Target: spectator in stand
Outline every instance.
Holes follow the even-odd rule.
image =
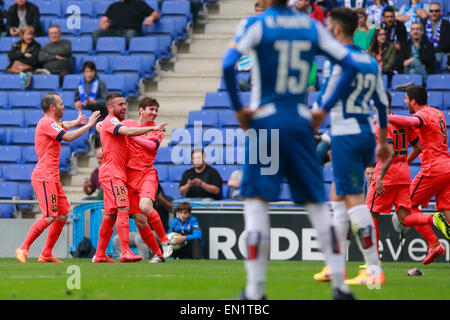
[[[174,233],[178,234],[176,238],[172,240],[172,244],[182,246],[173,252],[172,257],[183,259],[203,259],[203,253],[202,253],[204,245],[203,241],[202,232],[197,219],[191,212],[193,210],[189,202],[181,202],[177,208],[177,217],[172,222],[168,234]]]
[[[41,26],[40,19],[40,15],[39,8],[34,4],[25,0],[15,0],[15,4],[9,7],[8,11],[6,15],[7,20],[6,25],[6,29],[9,36],[19,36],[20,31],[26,26],[32,26],[35,31],[35,36],[43,36],[44,34]]]
[[[442,56],[446,54],[450,53],[450,22],[442,18],[442,11],[441,6],[438,2],[434,2],[430,4],[428,18],[421,20],[425,30],[425,35],[428,40],[433,44],[435,52],[436,62],[438,66],[441,64]]]
[[[85,109],[93,111],[99,110],[101,113],[100,120],[106,117],[108,113],[105,103],[108,90],[104,81],[99,79],[97,72],[95,63],[91,61],[84,61],[82,68],[83,76],[78,85],[75,91],[75,102],[74,107],[79,110]]]
[[[51,74],[55,74],[59,75],[61,87],[63,83],[64,75],[72,73],[72,46],[70,40],[63,40],[61,37],[62,35],[60,27],[56,25],[53,25],[48,28],[48,34],[50,42],[42,48],[39,54],[39,61],[41,68],[37,70],[37,73]]]
[[[107,9],[104,16],[100,20],[99,25],[100,29],[93,32],[92,35],[94,48],[96,47],[97,39],[100,37],[108,37],[110,36],[125,37],[128,46],[130,39],[141,35],[142,25],[149,26],[158,20],[160,16],[157,10],[151,7],[143,1],[135,0],[122,0],[117,2],[112,3]]]
[[[369,1],[365,0],[337,0],[337,6],[340,7],[345,7],[350,8],[355,10],[358,9],[366,9],[368,4],[367,2]]]
[[[368,50],[368,52],[371,56],[375,57],[379,64],[382,69],[382,73],[388,75],[388,88],[390,86],[394,73],[396,53],[396,49],[394,44],[387,39],[387,33],[385,29],[377,29],[374,34],[371,45]]]
[[[423,3],[419,0],[410,0],[409,5],[403,5],[400,9],[396,17],[397,20],[403,22],[408,32],[410,32],[412,23],[420,21],[420,19],[425,19],[428,17],[428,13],[426,11],[423,7]]]
[[[189,198],[211,198],[219,201],[221,197],[221,189],[223,181],[218,171],[205,163],[204,149],[194,149],[191,155],[194,167],[187,170],[183,173],[180,183],[179,191],[180,195],[185,195]]]
[[[229,179],[227,184],[231,191],[231,198],[237,200],[241,200],[242,198],[240,195],[240,189],[242,178],[242,173],[243,173],[242,169],[238,169],[233,171]]]
[[[5,70],[10,73],[20,74],[20,80],[25,89],[29,86],[31,79],[31,72],[37,68],[38,64],[38,57],[40,49],[40,45],[34,38],[35,32],[33,26],[26,26],[20,30],[20,40],[12,45],[12,47],[8,54],[10,64]]]
[[[402,71],[406,74],[421,74],[424,83],[426,85],[427,75],[435,72],[435,66],[434,49],[433,44],[426,39],[423,35],[424,31],[423,26],[420,22],[414,22],[411,26],[410,38],[402,48],[399,58],[403,67]]]
[[[395,11],[393,7],[389,6],[390,7],[386,7],[383,13],[383,20],[381,26],[387,33],[387,39],[395,45],[396,51],[395,70],[399,71],[403,69],[399,58],[399,54],[401,49],[405,44],[408,37],[408,33],[405,26],[402,22],[395,19]]]
[[[324,19],[325,15],[323,9],[312,0],[297,0],[296,5],[292,8],[298,12],[302,12],[309,15],[312,18],[318,21],[323,24],[324,24]]]
[[[102,147],[98,147],[96,150],[96,158],[98,165],[98,167],[91,172],[90,179],[85,180],[83,185],[83,189],[84,193],[89,197],[86,197],[82,200],[103,200],[103,193],[101,189],[101,185],[99,181],[99,168],[103,160],[103,151]],[[90,196],[97,190],[99,190],[99,193],[95,196]]]
[[[359,8],[355,10],[357,12],[358,16],[358,27],[353,37],[354,43],[356,45],[361,48],[361,50],[367,52],[368,49],[372,40],[375,29],[376,28],[371,28],[369,29],[367,25],[367,15],[365,11],[365,9]]]
[[[372,4],[367,7],[366,11],[368,19],[368,26],[371,27],[379,28],[381,23],[383,12],[384,14],[384,9],[389,6],[389,5],[387,0],[375,0]]]

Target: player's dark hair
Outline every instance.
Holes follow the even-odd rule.
[[[51,105],[57,106],[56,105],[57,103],[56,96],[60,96],[57,93],[51,92],[52,93],[48,93],[42,98],[41,102],[41,106],[45,114],[45,112],[47,112]]]
[[[157,100],[153,98],[149,97],[145,97],[140,101],[139,105],[139,109],[145,109],[145,107],[150,106],[156,106],[159,110],[159,104]]]
[[[394,13],[394,17],[395,15],[395,11],[393,7],[391,6],[387,6],[383,11],[383,16],[385,12],[390,12]]]
[[[178,212],[181,211],[188,211],[191,215],[192,208],[190,203],[188,202],[181,202],[177,207],[176,211]]]
[[[406,90],[406,93],[410,101],[411,100],[415,100],[418,104],[422,106],[427,104],[428,95],[426,90],[425,87],[416,85],[411,87]]]
[[[349,8],[343,7],[338,7],[331,10],[329,17],[335,22],[342,26],[343,32],[346,36],[353,36],[354,33],[358,26],[358,17],[357,12]]]
[[[85,61],[82,66],[82,71],[84,72],[86,68],[88,68],[96,72],[97,71],[95,63],[91,61]]]
[[[116,98],[122,97],[124,96],[120,93],[111,93],[107,95],[106,100],[106,106],[108,106],[110,104],[111,100],[115,99]]]
[[[255,9],[261,7],[260,3],[258,2],[260,1],[256,1],[254,7]]]

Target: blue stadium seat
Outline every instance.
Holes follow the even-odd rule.
[[[10,128],[0,127],[0,143],[4,145],[8,144],[9,132],[11,130]],[[1,178],[1,173],[0,176]]]
[[[442,92],[432,91],[428,91],[428,105],[442,110],[446,110],[445,109],[443,94]]]
[[[31,82],[31,89],[34,90],[59,91],[59,76],[55,74],[49,74],[51,75],[43,74],[36,74],[38,75],[33,75]]]
[[[22,160],[22,151],[20,146],[11,146],[5,145],[7,146],[0,146],[0,163],[20,163]]]
[[[179,182],[181,179],[184,172],[192,166],[186,165],[173,165],[168,168],[168,181],[173,182]]]
[[[219,125],[223,128],[227,128],[229,127],[236,128],[240,126],[240,125],[237,119],[234,111],[230,110],[222,110],[218,112]]]
[[[205,96],[205,100],[203,108],[206,109],[231,109],[231,104],[229,96],[227,92],[207,92]]]
[[[9,108],[9,102],[8,93],[6,92],[0,92],[0,108],[5,109]]]
[[[149,6],[155,10],[159,11],[158,0],[145,0],[145,1]]]
[[[34,191],[31,184],[28,182],[19,182],[19,187],[18,196],[19,196],[21,200],[31,200],[33,199]],[[18,205],[18,209],[30,209],[32,208],[32,204],[27,204],[23,205]]]
[[[66,36],[70,36],[78,34],[78,29],[75,28],[71,29],[67,26],[67,19],[61,19],[63,18],[59,19],[53,19],[49,21],[49,24],[53,25],[57,25],[60,27],[63,38]]]
[[[39,92],[28,91],[24,92],[10,92],[9,95],[9,104],[10,108],[22,108],[37,109],[41,109],[41,93]]]
[[[394,74],[392,80],[391,87],[393,88],[398,85],[402,85],[404,84],[412,81],[416,85],[421,85],[423,84],[422,80],[422,76],[415,74]]]
[[[66,173],[70,171],[70,161],[72,152],[71,147],[72,146],[65,145],[61,145],[60,161],[59,166],[60,171]]]
[[[124,37],[101,37],[97,39],[96,49],[96,53],[98,54],[119,55],[120,55],[126,52],[125,51],[126,41]]]
[[[27,110],[24,114],[24,126],[27,127],[33,127],[37,126],[38,121],[42,118],[43,114],[43,111],[41,110]]]
[[[15,213],[14,206],[11,204],[0,204],[0,218],[6,219],[9,218],[13,218]]]
[[[0,40],[0,53],[8,53],[11,49],[13,44],[19,41],[20,40],[19,37],[1,37]]]
[[[127,87],[125,81],[125,77],[122,75],[100,75],[100,79],[101,79],[106,82],[105,83],[108,89],[108,92],[117,92],[121,93],[125,96],[127,96]]]
[[[133,38],[130,40],[129,49],[129,53],[130,55],[139,54],[150,54],[154,55],[156,59],[159,59],[159,40],[157,37],[147,36],[145,37],[137,37]]]
[[[74,107],[74,105],[75,93],[72,91],[62,91],[64,92],[60,93],[62,99],[65,107],[71,109],[75,108]]]
[[[61,2],[57,0],[48,1],[44,1],[40,0],[32,3],[36,4],[38,6],[40,14],[41,17],[58,18],[62,17],[62,9]]]
[[[398,109],[392,110],[393,113],[397,115],[408,116],[410,116],[411,115],[408,109],[409,108],[404,108],[402,109]]]
[[[0,54],[0,71],[3,72],[7,69],[10,63],[9,59],[8,58],[7,54]]]
[[[95,1],[94,6],[94,16],[97,18],[99,18],[105,14],[107,9],[111,4],[111,2],[109,1]]]
[[[86,17],[82,17],[80,23],[80,28],[79,33],[81,36],[85,36],[90,35],[96,30],[99,29],[99,23],[100,19],[93,19]]]
[[[155,160],[155,164],[172,164],[171,155],[172,148],[168,147],[160,147],[156,156]]]
[[[221,190],[222,192],[222,199],[230,199],[231,197],[230,190],[232,189],[225,183],[223,183],[222,186]]]
[[[318,55],[314,57],[314,60],[317,64],[317,71],[320,72],[323,70],[323,66],[325,62],[327,59],[326,57],[321,55]]]
[[[22,149],[22,153],[23,161],[25,164],[30,163],[36,163],[38,160],[35,149],[35,146],[23,146]]]
[[[172,130],[171,136],[171,140],[169,143],[170,146],[176,145],[193,147],[195,145],[203,145],[204,143],[202,135],[205,132],[200,133],[196,133],[193,127],[189,127],[187,128],[177,128]]]
[[[20,145],[34,145],[35,141],[34,142],[35,132],[35,128],[13,128],[9,130],[8,130],[6,134],[7,134],[6,138],[7,142],[7,144]]]
[[[168,166],[166,165],[154,165],[154,167],[157,171],[159,181],[161,182],[165,182],[169,181],[168,178]]]
[[[391,107],[394,108],[398,108],[403,109],[407,108],[404,101],[405,99],[405,93],[400,91],[394,91],[390,92],[392,98]]]
[[[291,195],[289,185],[286,183],[282,183],[281,185],[281,189],[279,197],[279,201],[290,201],[291,199]]]
[[[202,127],[216,127],[218,124],[218,115],[217,111],[213,110],[196,110],[194,111],[190,111],[188,116],[188,120],[187,127],[192,127],[194,126],[194,122],[197,121],[201,123]]]
[[[127,91],[137,93],[138,90],[139,78],[143,76],[144,72],[142,68],[142,58],[139,56],[113,56],[110,58],[111,68],[111,72],[116,75],[121,74],[125,76],[126,80],[127,87]]]
[[[24,124],[24,114],[23,110],[0,110],[0,126],[7,127],[5,126],[16,127],[22,127]]]
[[[414,178],[419,172],[421,168],[420,166],[411,165],[409,166],[411,177],[411,182]]]
[[[92,38],[88,36],[75,37],[71,36],[73,37],[66,37],[65,40],[67,40],[71,41],[72,47],[72,53],[75,54],[90,54],[93,48],[92,45]]]
[[[333,180],[333,167],[331,165],[327,165],[323,167],[322,171],[323,181],[327,183],[331,183]]]
[[[79,13],[81,17],[94,17],[94,2],[92,1],[64,1],[62,6],[63,8],[63,15],[68,16]],[[72,6],[76,6],[78,9],[67,10]]]
[[[161,186],[163,189],[165,194],[173,198],[174,200],[184,198],[184,196],[181,196],[179,193],[179,185],[178,183],[168,182],[163,182],[162,181]]]
[[[19,184],[16,182],[7,181],[3,181],[1,182],[0,183],[0,199],[10,199],[18,195],[19,191]]]
[[[310,92],[308,96],[308,102],[307,100],[308,107],[312,108],[313,105],[317,98],[319,94],[319,92],[317,91],[312,91],[314,92]]]
[[[50,39],[49,38],[45,36],[46,37],[36,37],[35,40],[37,42],[41,45],[41,49],[46,45],[50,43]]]
[[[193,20],[189,1],[169,1],[167,0],[162,2],[161,12],[161,16],[164,17],[185,16],[189,22],[192,22]]]
[[[178,35],[176,27],[175,21],[169,18],[161,18],[158,22],[153,24],[149,26],[144,27],[144,31],[146,35],[154,36],[160,38],[160,45],[166,46],[161,48],[161,54],[162,58],[167,59],[171,57],[170,51],[169,51],[173,41],[177,41]]]
[[[23,90],[23,87],[20,81],[19,75],[17,74],[0,74],[0,90]],[[5,38],[1,37],[0,40]]]
[[[450,92],[446,92],[444,97],[444,101],[445,107],[446,109],[450,109]]]
[[[450,91],[450,74],[431,74],[433,75],[428,75],[427,82],[427,90],[444,91]]]
[[[231,176],[231,174],[235,171],[240,169],[240,167],[236,165],[214,165],[213,167],[218,171],[221,176],[223,181],[226,182],[228,181]]]
[[[35,165],[33,164],[9,164],[3,166],[3,178],[7,181],[31,181],[31,176],[32,172],[34,169]]]
[[[108,74],[110,70],[110,60],[109,56],[105,55],[94,55],[88,56],[90,55],[83,55],[81,61],[80,72],[82,72],[81,68],[83,63],[87,61],[90,61],[95,63],[96,67],[98,73],[104,73]]]
[[[66,75],[63,80],[63,85],[62,89],[65,91],[68,90],[72,91],[75,90],[79,83],[82,77],[82,75],[80,74],[68,74],[70,75]]]
[[[386,74],[383,74],[382,77],[382,79],[384,87],[385,88],[387,89],[388,87],[388,78]]]

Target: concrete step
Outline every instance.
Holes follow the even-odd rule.
[[[205,74],[220,75],[222,71],[221,64],[222,60],[223,52],[212,52],[200,54],[187,54],[179,55],[178,60],[174,67],[174,73],[196,73]]]
[[[227,15],[246,16],[254,13],[254,5],[255,1],[247,0],[244,1],[240,0],[227,0],[221,2],[218,9],[217,14],[214,10],[214,14],[208,15],[208,23],[210,23],[209,19],[216,15]]]
[[[208,37],[196,38],[195,39],[188,49],[190,54],[213,54],[219,56],[223,55],[225,51],[228,47],[229,42],[232,40],[232,35],[226,35],[218,38],[208,35]]]
[[[157,84],[157,91],[162,92],[205,92],[215,92],[220,85],[220,76],[213,75],[209,74],[189,73],[174,73],[172,74],[164,74],[161,81]]]

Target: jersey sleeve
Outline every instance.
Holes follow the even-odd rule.
[[[46,134],[52,138],[52,139],[56,139],[57,141],[61,141],[63,136],[66,132],[66,131],[58,122],[54,121],[52,122],[47,122],[45,126],[45,130]]]
[[[417,144],[420,140],[419,133],[417,129],[411,127],[406,129],[407,131],[407,135],[409,142],[409,144],[413,146]]]
[[[242,54],[246,53],[259,44],[262,38],[262,21],[253,17],[248,17],[250,18],[243,19],[238,26],[233,40],[230,45],[230,47],[235,49]]]
[[[123,125],[118,119],[114,117],[115,118],[110,118],[110,119],[103,122],[106,122],[102,124],[102,129],[109,133],[113,135],[117,135],[118,133],[118,131]]]

